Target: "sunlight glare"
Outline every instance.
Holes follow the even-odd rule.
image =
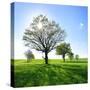
[[[42,27],[42,23],[40,21],[38,25],[37,25],[40,30]]]

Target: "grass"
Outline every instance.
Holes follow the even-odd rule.
[[[47,66],[44,61],[45,60],[33,60],[28,63],[24,60],[15,60],[14,67],[15,65],[15,71],[14,69],[15,75],[15,87],[23,87],[36,86],[40,86],[55,85],[70,84],[86,83],[87,83],[87,60],[85,59],[80,59],[82,60],[74,61],[76,60],[71,61],[67,60],[65,63],[61,60],[49,60],[49,64]]]

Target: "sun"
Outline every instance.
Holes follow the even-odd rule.
[[[40,21],[37,26],[40,30],[42,27],[42,23]]]

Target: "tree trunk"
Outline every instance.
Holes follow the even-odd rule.
[[[27,57],[27,63],[31,62],[30,61],[29,57],[28,59]]]
[[[62,55],[64,61],[65,63],[65,54]]]
[[[48,64],[48,54],[46,50],[45,55],[45,64]]]
[[[27,59],[27,64],[29,61],[29,59]]]

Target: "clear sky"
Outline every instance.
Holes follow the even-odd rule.
[[[67,34],[67,36],[65,40],[65,42],[70,43],[71,45],[72,50],[74,54],[79,54],[80,57],[87,57],[88,55],[88,25],[87,27],[88,23],[88,18],[87,14],[88,8],[84,6],[74,6],[62,5],[46,4],[38,4],[28,3],[24,3],[16,2],[15,5],[15,16],[14,14],[15,19],[14,26],[15,24],[14,30],[15,30],[14,32],[15,36],[14,40],[15,38],[15,58],[20,59],[21,59],[25,58],[24,53],[28,48],[24,46],[24,41],[22,40],[25,29],[28,27],[32,20],[34,16],[40,15],[41,14],[45,15],[51,20],[53,20],[57,22],[61,27],[61,28],[65,30]],[[34,50],[32,50],[35,55],[36,58],[42,58],[42,53]],[[60,58],[60,56],[56,56],[55,54],[55,50],[54,50],[50,53],[49,54],[49,58]]]

